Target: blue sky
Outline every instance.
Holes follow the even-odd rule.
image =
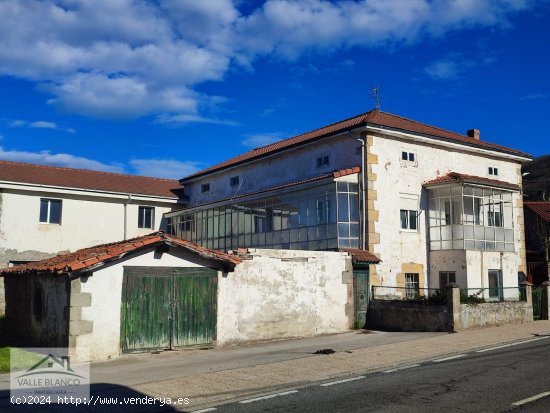
[[[227,0],[86,1],[76,0],[37,1],[27,0],[0,0],[0,159],[146,175],[179,178],[250,149],[373,109],[370,88],[380,87],[382,110],[462,133],[471,128],[481,129],[481,138],[537,155],[550,154],[550,1],[544,0],[367,0],[360,1],[286,0],[249,1]]]

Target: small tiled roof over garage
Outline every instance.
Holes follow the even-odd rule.
[[[546,222],[550,222],[550,201],[530,201],[528,202],[524,202],[524,206],[528,208],[532,211],[539,216]]]
[[[19,183],[54,187],[100,191],[151,196],[178,199],[177,192],[182,188],[176,180],[95,171],[15,162],[0,161],[0,182]]]
[[[58,275],[70,273],[77,271],[84,271],[93,269],[124,257],[131,253],[163,244],[173,247],[182,249],[208,260],[218,263],[229,270],[233,270],[235,266],[242,261],[236,256],[205,248],[194,243],[172,236],[161,231],[144,236],[128,240],[96,246],[79,250],[72,253],[57,256],[47,259],[0,270],[0,276],[11,274],[43,274]]]
[[[447,184],[458,183],[466,183],[482,185],[518,191],[520,188],[518,185],[503,181],[470,175],[455,172],[451,172],[447,174],[428,181],[423,184],[424,187],[428,187]]]
[[[371,110],[371,111],[337,122],[303,134],[279,141],[269,145],[257,148],[184,178],[180,181],[183,183],[192,179],[273,154],[339,133],[350,131],[362,126],[370,126],[383,129],[414,133],[446,141],[523,157],[531,158],[531,156],[521,151],[484,141],[419,122],[379,110]]]
[[[359,264],[361,263],[376,264],[380,263],[381,261],[377,256],[367,250],[350,248],[340,248],[340,251],[347,252],[352,256],[352,262]]]

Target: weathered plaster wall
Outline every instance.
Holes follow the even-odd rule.
[[[446,271],[455,272],[456,278],[456,283],[463,288],[467,288],[468,284],[466,258],[466,250],[450,250],[446,251],[429,251],[430,275],[429,284],[431,288],[441,288],[445,286],[439,286],[439,275],[440,271]],[[479,270],[475,273],[479,278]]]
[[[63,276],[54,277],[48,276],[32,276],[10,275],[5,278],[6,302],[6,312],[9,340],[13,340],[13,344],[17,344],[28,347],[63,347],[67,345],[67,279]]]
[[[267,250],[251,249],[250,253],[253,259],[245,261],[237,267],[236,271],[219,281],[219,294],[218,343],[222,345],[240,342],[297,337],[304,337],[345,331],[350,329],[353,323],[353,307],[348,304],[353,303],[351,266],[350,258],[346,253],[329,252]]]
[[[78,349],[89,348],[91,360],[103,360],[120,356],[120,332],[122,287],[124,267],[128,266],[169,267],[197,267],[201,265],[199,261],[177,250],[171,249],[169,253],[160,255],[151,250],[96,271],[91,276],[81,279],[80,287],[73,287],[73,291],[79,293],[79,299],[87,300],[86,293],[90,298],[89,305],[80,307],[79,320],[87,324],[91,331],[85,334],[72,334],[77,331],[71,331],[72,344]],[[74,300],[72,295],[72,305]]]
[[[393,301],[371,300],[367,317],[367,327],[374,329],[379,329],[389,331],[452,331],[452,315],[448,310],[446,305],[427,305],[423,303],[403,301]]]
[[[244,194],[286,183],[290,183],[317,176],[336,170],[357,166],[361,166],[361,143],[354,139],[360,135],[347,135],[343,137],[338,137],[311,144],[293,151],[291,156],[284,154],[275,155],[249,164],[236,167],[204,178],[200,178],[193,182],[184,185],[185,195],[190,197],[190,206],[194,206],[233,196],[237,193]],[[315,163],[317,155],[330,154],[331,164],[319,169]],[[240,186],[230,187],[229,181],[232,176],[240,176]],[[210,183],[210,191],[206,193],[201,193],[201,187],[202,183]]]
[[[521,176],[518,172],[518,164],[510,161],[424,144],[376,135],[368,135],[373,141],[368,146],[369,198],[368,202],[369,220],[369,245],[372,251],[382,259],[382,263],[377,266],[377,276],[370,281],[374,284],[377,280],[384,285],[396,285],[400,283],[404,265],[413,266],[424,269],[425,284],[420,287],[427,287],[427,281],[437,279],[439,271],[450,271],[457,266],[451,262],[456,259],[454,251],[446,251],[450,259],[443,260],[441,254],[438,259],[438,264],[450,264],[449,268],[429,264],[429,253],[427,243],[427,211],[428,203],[426,193],[422,188],[423,183],[452,171],[484,177],[488,177],[487,170],[490,165],[499,168],[499,175],[497,179],[520,185]],[[415,232],[401,230],[399,209],[404,198],[418,198],[419,211],[422,211],[419,218],[419,230]],[[522,228],[516,225],[515,232],[517,260],[515,271],[516,275],[520,263],[519,254],[523,246]],[[415,162],[406,162],[401,160],[401,151],[415,152]],[[520,221],[521,210],[514,208],[515,223]],[[515,203],[520,198],[520,194],[514,194]]]
[[[484,251],[466,251],[466,261],[468,278],[467,283],[467,288],[489,288],[488,270],[501,270],[503,279],[503,287],[516,287],[518,284],[518,277],[517,273],[520,260],[519,254],[513,253],[504,253]],[[505,298],[515,298],[519,296],[518,289],[505,289],[504,294]]]
[[[523,302],[502,302],[500,303],[486,303],[473,305],[463,304],[460,305],[460,320],[462,329],[497,326],[509,324],[519,324],[533,322],[533,307]]]

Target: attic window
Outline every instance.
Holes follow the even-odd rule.
[[[153,227],[154,207],[140,206],[139,205],[138,216],[138,228],[143,228],[152,229]]]
[[[55,224],[60,224],[61,222],[62,201],[57,199],[40,198],[40,214],[39,221],[40,223]]]
[[[415,154],[414,152],[402,151],[401,158],[402,161],[415,162]]]
[[[331,165],[330,164],[330,156],[327,154],[323,155],[321,155],[316,157],[316,164],[317,168],[320,168]]]
[[[230,186],[235,186],[239,185],[240,181],[240,180],[239,176],[234,176],[230,178]]]
[[[210,191],[210,183],[206,183],[201,185],[201,193],[205,193]]]
[[[489,167],[488,170],[488,174],[491,176],[498,176],[499,174],[498,168],[494,167]]]

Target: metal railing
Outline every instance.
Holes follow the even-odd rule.
[[[503,302],[508,301],[512,302],[527,301],[525,287],[523,286],[518,286],[514,287],[501,287],[479,288],[460,288],[460,300],[461,304],[473,304],[493,302]]]
[[[446,291],[441,289],[427,288],[398,287],[386,286],[372,286],[372,299],[378,300],[395,301],[422,301],[437,304],[446,304],[447,300],[447,295]]]

